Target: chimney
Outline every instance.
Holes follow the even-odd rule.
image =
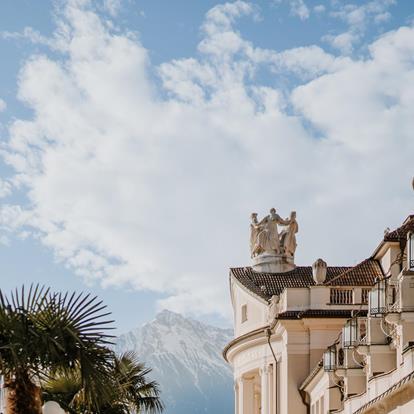
[[[316,260],[316,261],[312,266],[312,268],[313,278],[316,284],[319,285],[323,284],[326,278],[327,270],[327,263],[323,260],[320,258]]]

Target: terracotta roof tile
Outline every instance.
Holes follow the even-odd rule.
[[[329,281],[325,282],[325,285],[336,286],[370,286],[374,285],[376,277],[384,277],[382,269],[378,261],[373,259],[367,259],[334,278]]]
[[[410,215],[405,221],[402,226],[384,235],[384,241],[400,241],[404,242],[407,238],[407,233],[410,232],[414,232],[414,215]]]
[[[298,266],[293,270],[281,273],[271,273],[255,272],[251,267],[231,268],[230,273],[234,277],[246,288],[263,299],[268,300],[274,295],[279,295],[286,288],[304,288],[315,285],[312,275],[312,266]],[[353,267],[340,267],[328,266],[325,285],[334,286],[373,286],[376,277],[383,275],[380,265],[376,260],[368,259]]]
[[[326,309],[322,309],[318,310],[292,311],[287,311],[279,314],[277,318],[280,319],[292,319],[315,318],[321,318],[319,317],[328,318],[344,318],[348,319],[352,317],[353,310]],[[359,316],[366,316],[367,311],[361,310],[359,312]]]
[[[299,288],[311,286],[315,284],[312,275],[312,266],[298,266],[292,271],[281,273],[269,273],[255,272],[251,267],[233,268],[230,269],[231,274],[245,287],[252,292],[266,300],[270,299],[272,295],[279,295],[286,287],[295,288]],[[327,281],[332,279],[350,269],[350,267],[328,267],[327,272]]]

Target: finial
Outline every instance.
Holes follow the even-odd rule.
[[[323,259],[319,258],[313,263],[312,268],[312,272],[313,278],[315,282],[317,285],[321,285],[325,282],[327,273],[327,264]]]

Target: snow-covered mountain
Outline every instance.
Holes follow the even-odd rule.
[[[233,383],[231,369],[223,359],[221,353],[224,347],[232,338],[233,334],[232,330],[218,328],[192,319],[186,318],[179,314],[164,310],[152,321],[135,330],[120,336],[117,340],[116,351],[121,352],[129,350],[134,350],[142,361],[152,368],[151,379],[155,379],[160,385],[162,393],[162,399],[166,407],[165,414],[196,414],[200,413],[225,414],[234,412],[233,403]]]

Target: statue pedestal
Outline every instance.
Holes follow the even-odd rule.
[[[293,257],[288,256],[281,254],[263,253],[253,258],[253,270],[257,272],[270,273],[281,273],[293,270],[295,268],[294,259]]]

